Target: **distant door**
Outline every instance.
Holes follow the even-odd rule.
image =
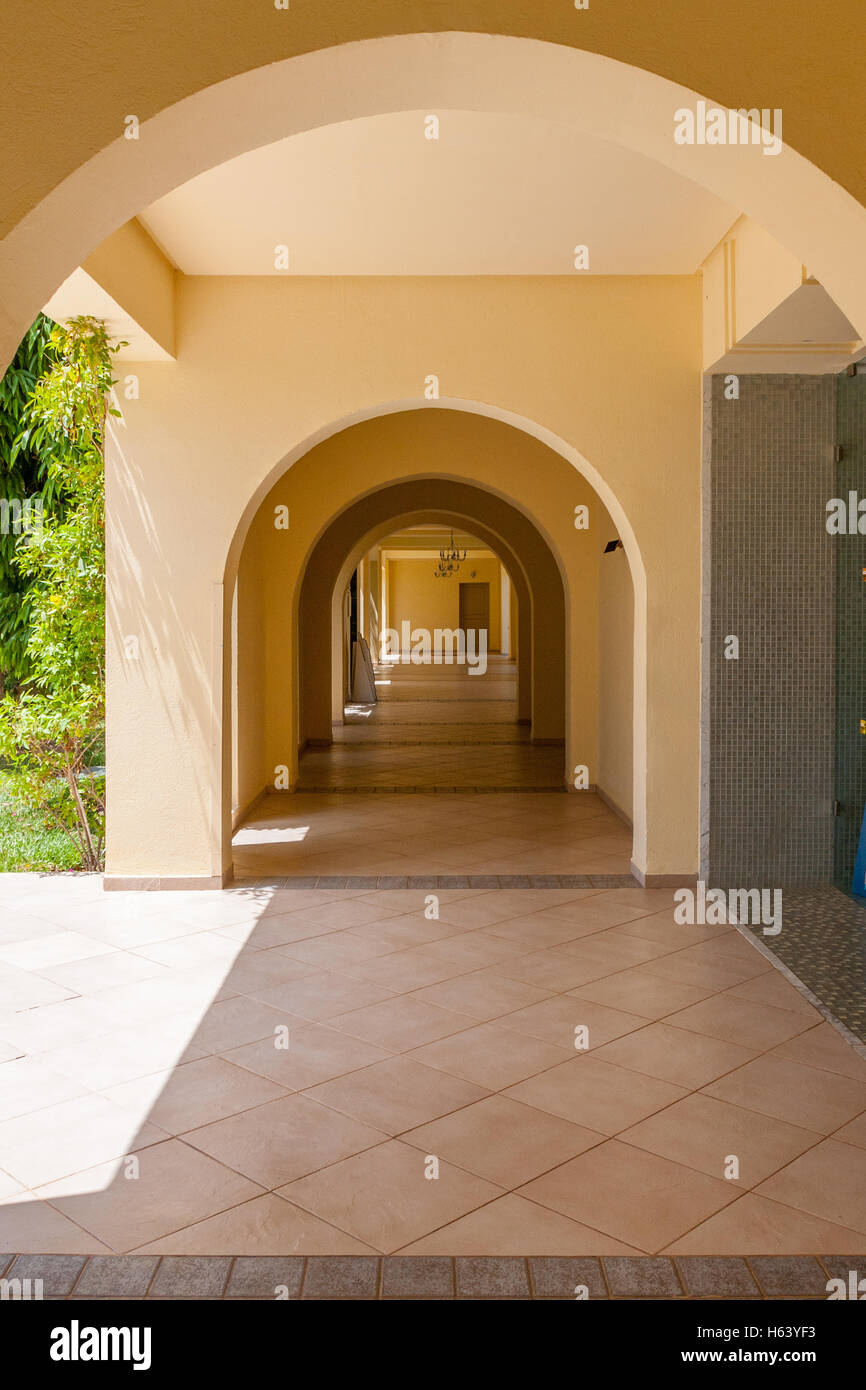
[[[489,582],[460,582],[459,587],[459,625],[463,632],[484,630],[486,647],[489,651],[490,590]],[[480,638],[476,638],[476,651],[480,646]]]

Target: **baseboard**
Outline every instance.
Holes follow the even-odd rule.
[[[244,806],[236,808],[232,813],[231,827],[233,834],[241,823],[273,788],[265,786]]]
[[[171,877],[136,877],[107,874],[103,876],[103,891],[167,891],[220,890],[230,885],[233,879],[233,870],[228,867],[222,874],[214,876]]]
[[[698,874],[647,874],[636,865],[632,859],[630,866],[632,874],[641,886],[645,888],[668,888],[687,887],[695,890],[698,880]]]
[[[633,830],[633,821],[616,802],[613,798],[608,795],[600,786],[596,786],[596,792],[599,797],[629,828]]]

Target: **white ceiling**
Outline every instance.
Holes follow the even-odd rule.
[[[186,183],[145,210],[140,219],[181,272],[202,275],[276,275],[273,248],[288,245],[291,275],[365,275],[574,274],[574,247],[582,243],[590,248],[591,274],[691,274],[733,223],[738,211],[690,181],[639,154],[552,123],[513,116],[459,111],[439,112],[439,140],[425,139],[426,111],[412,111],[366,118],[321,128],[242,155]]]

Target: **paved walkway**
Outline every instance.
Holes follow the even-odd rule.
[[[77,1255],[314,1256],[389,1255],[599,1257],[861,1254],[866,1248],[866,1063],[756,947],[733,927],[683,927],[673,923],[670,892],[626,888],[490,889],[397,890],[240,888],[225,893],[103,894],[99,879],[7,876],[0,880],[0,1250]]]

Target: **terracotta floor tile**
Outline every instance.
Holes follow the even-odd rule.
[[[671,1025],[761,1051],[771,1048],[811,1027],[810,1020],[803,1013],[778,1008],[722,992],[667,1017],[667,1022]]]
[[[799,1062],[866,1083],[866,1060],[857,1053],[829,1023],[824,1022],[797,1037],[793,1037],[774,1048],[772,1056]]]
[[[731,987],[727,992],[737,997],[804,1014],[818,1024],[822,1021],[820,1014],[796,988],[779,973],[773,972],[764,974]]]
[[[387,1135],[303,1095],[291,1095],[244,1111],[220,1121],[192,1130],[184,1135],[185,1142],[266,1188],[275,1188],[384,1141]]]
[[[233,1254],[240,1250],[249,1256],[375,1254],[373,1249],[273,1193],[269,1193],[245,1202],[219,1214],[184,1228],[140,1248],[136,1253],[191,1255]]]
[[[500,1096],[492,1096],[404,1134],[402,1140],[508,1189],[518,1186],[598,1143],[604,1142],[604,1136],[547,1113]]]
[[[323,972],[256,992],[256,998],[261,1002],[313,1021],[328,1019],[349,1011],[393,997],[395,991],[378,983],[362,980],[352,975],[335,972]]]
[[[705,1088],[710,1095],[824,1134],[829,1134],[866,1108],[866,1084],[832,1073],[766,1054]]]
[[[266,1039],[226,1052],[225,1060],[270,1079],[288,1090],[301,1090],[383,1060],[389,1055],[385,1050],[367,1043],[362,1043],[331,1027],[323,1025],[308,1025],[290,1032],[287,1048],[275,1047],[273,1039]]]
[[[866,1150],[831,1138],[811,1149],[761,1185],[758,1194],[826,1220],[864,1232],[864,1249],[866,1249]]]
[[[489,1021],[550,997],[550,990],[505,978],[472,973],[414,992],[413,999],[426,1002],[468,1016],[468,1020]]]
[[[655,1022],[603,1046],[596,1054],[599,1059],[692,1089],[696,1089],[744,1064],[755,1056],[755,1051],[738,1045],[673,1027],[668,1022]]]
[[[636,1029],[644,1029],[647,1020],[636,1015],[613,1009],[581,999],[570,993],[544,1000],[503,1016],[498,1020],[502,1027],[541,1039],[567,1049],[575,1050],[575,1033],[578,1028],[587,1030],[587,1047],[578,1050],[593,1050]]]
[[[410,991],[464,974],[473,968],[472,962],[454,960],[427,952],[424,947],[413,947],[367,961],[353,963],[346,967],[346,972],[356,976],[366,984],[374,984],[384,993],[385,988],[392,993]],[[378,1001],[359,999],[359,1008],[362,1003]]]
[[[569,990],[614,973],[618,966],[596,960],[579,960],[558,949],[549,949],[511,958],[488,968],[489,973],[560,991]]]
[[[836,1140],[866,1148],[866,1111],[835,1132],[833,1136]]]
[[[716,991],[721,991],[762,973],[766,969],[762,958],[756,953],[757,964],[748,964],[700,954],[694,954],[690,948],[651,960],[644,967],[648,972],[669,980],[706,987]]]
[[[474,1019],[411,996],[391,998],[384,1002],[342,1014],[330,1020],[331,1026],[356,1038],[385,1047],[392,1052],[402,1052],[474,1025]]]
[[[395,1139],[385,1144],[334,1165],[281,1189],[282,1196],[384,1253],[391,1253],[501,1195],[501,1189],[443,1162],[439,1164],[439,1177],[432,1180],[425,1177],[426,1156],[420,1151]]]
[[[399,1253],[414,1256],[444,1254],[459,1256],[487,1255],[516,1256],[634,1255],[641,1252],[589,1227],[581,1225],[560,1214],[512,1193],[504,1196],[403,1248]]]
[[[510,1098],[543,1109],[606,1135],[613,1135],[684,1096],[686,1092],[684,1088],[600,1061],[590,1055],[572,1059],[510,1088],[505,1094]]]
[[[491,1090],[501,1089],[556,1065],[568,1056],[566,1050],[534,1038],[526,1037],[492,1023],[486,1023],[428,1044],[413,1051],[411,1055],[414,1060],[439,1069]]]
[[[212,1056],[189,1062],[183,1066],[126,1082],[105,1092],[108,1099],[133,1113],[147,1113],[151,1123],[167,1133],[176,1135],[188,1129],[213,1122],[284,1095],[286,1090],[273,1082],[217,1057]]]
[[[811,1216],[795,1209],[749,1192],[720,1212],[669,1244],[664,1250],[665,1254],[728,1255],[821,1254],[831,1250],[838,1254],[863,1253],[864,1234]]]
[[[39,1193],[69,1218],[89,1230],[117,1253],[126,1253],[136,1247],[258,1195],[261,1188],[179,1140],[169,1139],[140,1154],[139,1177],[130,1181],[117,1173],[115,1164],[104,1164],[39,1189]]]
[[[401,1055],[317,1086],[306,1092],[309,1097],[392,1136],[480,1100],[488,1093],[482,1088]]]
[[[719,1100],[705,1094],[693,1094],[621,1133],[620,1140],[742,1187],[752,1188],[821,1140],[819,1134]],[[727,1179],[726,1170],[731,1154],[739,1160],[739,1178]]]
[[[520,1194],[584,1223],[594,1222],[598,1229],[648,1253],[654,1253],[735,1198],[735,1190],[727,1183],[617,1141],[608,1141],[520,1188]]]
[[[656,975],[648,974],[645,967],[641,966],[609,975],[572,990],[575,996],[651,1019],[657,1019],[681,1010],[715,992],[711,988],[663,979]]]
[[[35,1254],[111,1254],[110,1248],[98,1239],[89,1231],[80,1226],[45,1201],[30,1196],[29,1199],[11,1200],[0,1205],[0,1226],[3,1246],[11,1252],[20,1251]]]

